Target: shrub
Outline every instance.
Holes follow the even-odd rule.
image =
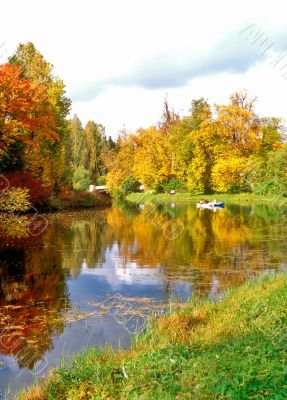
[[[158,194],[163,193],[164,193],[164,189],[162,184],[161,183],[157,183],[155,187],[154,191],[151,192],[154,193],[154,192]]]
[[[42,206],[47,204],[49,196],[50,196],[51,190],[47,188],[45,188],[39,180],[29,173],[19,172],[11,172],[9,173],[5,173],[4,175],[9,182],[10,188],[17,188],[28,189],[31,203],[35,206]]]
[[[65,191],[60,193],[57,195],[53,194],[49,200],[49,204],[51,208],[57,210],[70,209],[85,208],[89,208],[97,206],[103,206],[110,205],[111,201],[110,196],[105,193],[91,193],[87,192]]]
[[[121,188],[124,195],[127,195],[134,192],[138,192],[141,184],[140,183],[137,179],[131,176],[132,177],[128,177],[123,183]]]
[[[106,185],[106,176],[101,176],[99,177],[98,178],[96,183],[98,186],[102,186]]]
[[[117,188],[119,189],[115,189],[112,194],[113,197],[118,200],[123,200],[125,196],[125,194],[121,188]]]
[[[12,188],[1,194],[0,199],[0,211],[13,213],[14,212],[23,212],[28,210],[31,206],[31,204],[29,200],[30,196],[29,195],[29,190],[25,188]]]
[[[276,187],[273,182],[267,181],[261,181],[263,182],[258,182],[254,187],[254,193],[260,195],[272,194],[276,193]]]
[[[29,219],[27,215],[14,215],[10,213],[0,213],[0,233],[1,237],[7,237],[17,239],[27,238],[29,235],[28,231],[29,227]],[[14,248],[15,243],[14,241],[13,246]]]
[[[78,166],[80,167],[77,167],[74,173],[72,183],[73,181],[73,189],[76,191],[83,191],[87,190],[91,182],[89,176],[89,171],[83,167],[82,166]]]
[[[98,204],[98,199],[96,194],[95,193],[81,192],[73,192],[72,195],[72,199],[70,205],[73,208],[90,207],[97,206]]]
[[[162,183],[162,187],[164,192],[168,192],[171,190],[175,190],[182,191],[186,190],[186,187],[184,183],[179,180],[175,178],[168,180]]]

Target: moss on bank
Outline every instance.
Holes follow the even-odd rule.
[[[142,337],[136,341],[129,351],[114,352],[110,349],[99,350],[91,348],[74,359],[70,367],[64,366],[52,372],[44,385],[33,388],[29,392],[20,394],[18,398],[22,400],[99,399],[265,399],[276,400],[287,398],[287,370],[286,366],[287,354],[286,334],[287,318],[287,274],[281,274],[262,278],[257,281],[250,281],[242,286],[227,293],[224,300],[217,304],[206,302],[199,303],[191,302],[182,309],[153,322]]]
[[[191,202],[196,202],[202,199],[207,199],[212,201],[215,197],[217,201],[225,201],[231,203],[249,202],[266,203],[275,203],[279,205],[287,204],[287,198],[269,195],[263,196],[250,193],[232,194],[227,194],[197,195],[193,195],[189,193],[177,193],[173,195],[165,194],[167,193],[161,194],[139,193],[132,193],[126,197],[126,200],[133,203],[160,203],[180,202],[184,203]]]

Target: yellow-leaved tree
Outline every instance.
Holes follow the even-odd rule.
[[[216,138],[215,139],[216,132],[214,123],[212,119],[210,106],[203,99],[193,100],[193,107],[195,111],[192,114],[195,124],[195,129],[190,134],[190,139],[192,142],[193,152],[193,156],[190,161],[187,172],[187,186],[190,192],[196,193],[209,192],[211,189],[210,174],[214,161],[214,157]]]
[[[227,154],[232,157],[247,157],[259,149],[263,135],[259,119],[253,111],[253,105],[256,99],[247,100],[247,94],[245,91],[233,94],[230,98],[231,102],[229,105],[216,105],[217,117],[216,122],[218,133],[225,143],[225,145],[222,149],[225,155]]]
[[[109,150],[103,155],[105,165],[108,171],[106,182],[107,189],[110,193],[114,193],[118,189],[119,189],[125,180],[129,178],[133,174],[134,158],[136,146],[136,139],[135,135],[124,133],[118,140],[116,144],[115,148]]]
[[[136,139],[136,150],[134,158],[133,175],[144,185],[146,189],[154,190],[162,183],[170,177],[172,172],[172,152],[170,143],[167,139],[167,135],[165,130],[157,128],[153,126],[149,128],[140,130]]]
[[[253,110],[254,103],[256,99],[249,99],[245,90],[231,95],[229,105],[216,105],[217,117],[216,122],[217,140],[221,143],[214,155],[214,163],[211,173],[211,189],[217,192],[225,192],[240,191],[250,170],[249,157],[259,151],[261,144],[263,135],[259,119],[255,114]]]
[[[226,159],[219,159],[213,168],[211,177],[212,179],[212,187],[215,192],[219,192],[223,193],[235,191],[239,191],[239,189],[243,184],[245,180],[247,172],[249,172],[248,165],[248,159],[241,157],[231,157]]]

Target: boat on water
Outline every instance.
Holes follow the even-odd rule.
[[[211,202],[206,202],[202,201],[196,204],[197,208],[204,208],[211,209],[220,208],[224,208],[224,202],[218,202],[215,200]]]

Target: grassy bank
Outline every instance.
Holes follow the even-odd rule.
[[[239,288],[229,292],[221,303],[213,304],[208,302],[192,303],[152,324],[144,335],[136,341],[130,350],[117,352],[107,349],[102,351],[92,348],[77,356],[70,367],[63,366],[59,369],[52,372],[45,384],[31,389],[28,393],[19,395],[18,399],[24,400],[97,399],[265,399],[287,399],[287,370],[286,366],[287,352],[286,336],[287,314],[287,276],[282,274],[272,277],[263,277],[256,282],[250,281]]]
[[[126,199],[131,202],[136,203],[161,203],[180,202],[184,203],[189,202],[194,202],[198,201],[202,199],[207,199],[211,200],[215,199],[218,201],[225,201],[231,203],[248,202],[252,202],[271,203],[276,202],[276,204],[287,204],[287,199],[283,197],[278,197],[274,195],[265,195],[265,196],[247,193],[235,194],[223,194],[201,195],[193,195],[189,193],[176,193],[175,195],[163,194],[136,193],[135,193],[131,193],[133,194],[128,195]]]

